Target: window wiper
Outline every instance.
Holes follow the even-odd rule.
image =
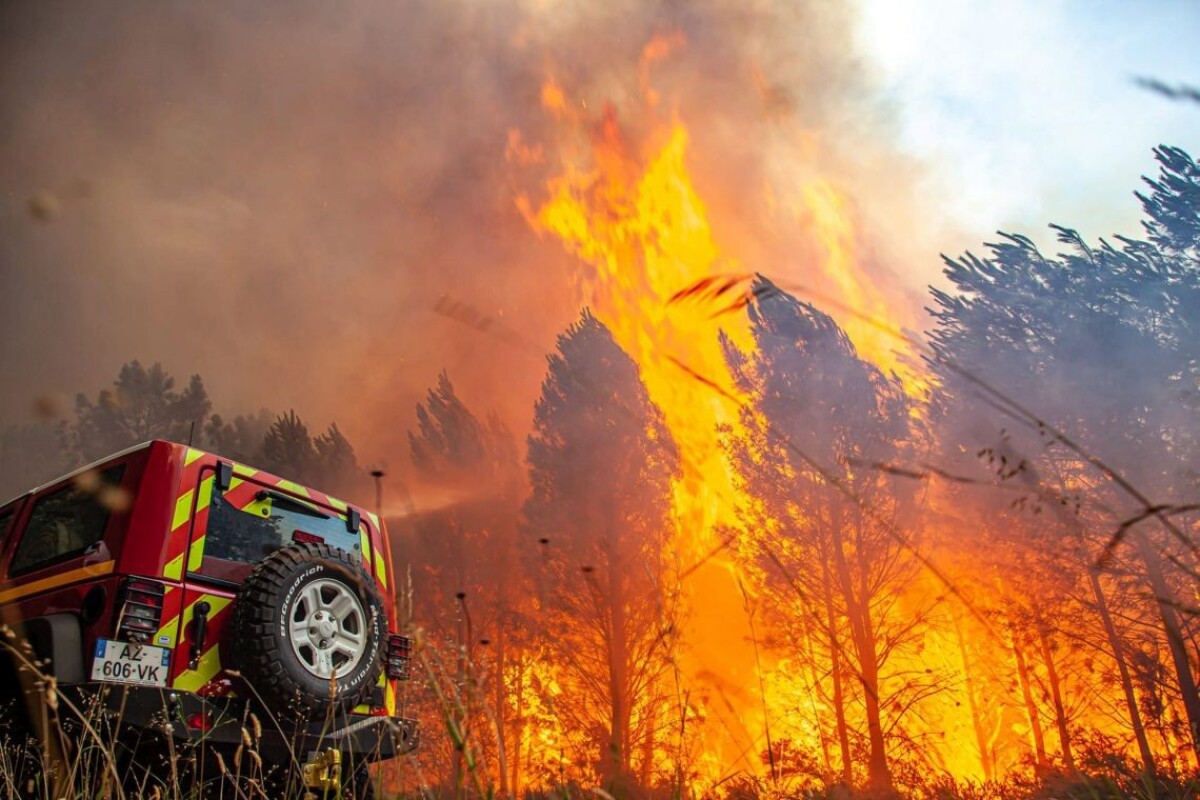
[[[274,503],[281,503],[289,509],[317,519],[327,520],[332,518],[328,515],[323,513],[315,508],[287,495],[267,490],[260,490],[255,496],[257,500],[261,502],[269,498]]]
[[[334,518],[320,511],[312,506],[290,496],[262,488],[256,495],[256,499],[261,502],[269,498],[274,502],[282,503],[290,509],[314,518],[322,520],[329,520]],[[356,509],[349,506],[345,522],[348,532],[358,534],[361,522],[361,513]]]

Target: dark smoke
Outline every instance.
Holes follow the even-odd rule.
[[[631,142],[676,112],[693,130],[692,165],[714,216],[728,221],[718,235],[761,269],[789,268],[796,233],[760,218],[763,184],[824,169],[852,184],[871,158],[874,113],[867,109],[851,49],[848,16],[818,3],[781,7],[761,3],[401,2],[362,0],[350,3],[303,2],[207,4],[12,2],[0,6],[0,336],[0,425],[26,420],[37,397],[101,389],[126,360],[159,361],[180,377],[199,371],[222,412],[295,408],[320,427],[336,419],[368,460],[384,456],[400,464],[416,401],[445,367],[475,407],[493,407],[522,431],[545,366],[543,360],[435,310],[444,297],[498,319],[545,350],[578,308],[570,277],[577,267],[554,242],[538,240],[516,211],[512,198],[561,170],[559,153],[580,154],[581,140],[539,107],[542,80],[554,74],[572,102],[598,118],[605,103],[613,103]],[[542,163],[521,167],[505,162],[505,147],[511,130],[546,149]],[[687,43],[648,71],[638,69],[642,50],[654,35],[681,35]],[[801,159],[794,142],[802,132],[822,143]],[[643,100],[646,74],[663,100],[651,110]],[[780,152],[806,167],[776,170]]]

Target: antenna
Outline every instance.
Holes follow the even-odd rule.
[[[193,445],[193,442],[196,424],[196,420],[194,418],[191,422],[188,440],[187,444],[189,448]]]

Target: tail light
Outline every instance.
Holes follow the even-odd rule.
[[[117,627],[117,638],[137,643],[148,643],[160,626],[165,590],[161,583],[137,577],[129,577],[123,582],[119,598],[119,613]]]
[[[386,674],[389,679],[407,680],[409,676],[409,665],[412,649],[412,639],[406,636],[398,635],[389,635],[388,640],[386,662]]]
[[[186,724],[189,729],[204,732],[210,731],[212,727],[212,719],[210,715],[206,713],[193,713],[186,718]]]

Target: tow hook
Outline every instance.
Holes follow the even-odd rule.
[[[305,786],[315,792],[326,793],[339,790],[341,783],[341,767],[342,755],[340,750],[331,748],[317,753],[312,753],[308,762],[302,766],[302,776]],[[309,797],[316,796],[310,793]]]

